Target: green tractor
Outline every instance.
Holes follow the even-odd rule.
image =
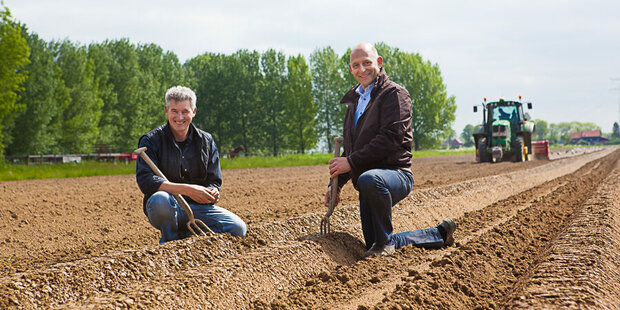
[[[529,160],[532,150],[532,135],[535,130],[535,124],[531,120],[529,114],[523,112],[523,105],[526,104],[529,110],[533,107],[531,102],[521,102],[521,96],[519,96],[519,101],[507,101],[502,98],[495,102],[491,102],[487,103],[485,98],[482,104],[483,112],[483,123],[479,127],[479,131],[473,134],[476,148],[476,157],[478,162],[494,162],[511,159],[517,162],[523,162]],[[474,105],[474,112],[477,112],[478,107]]]

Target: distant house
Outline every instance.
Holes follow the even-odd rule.
[[[602,135],[600,130],[586,130],[588,131],[574,132],[571,133],[571,143],[576,144],[582,143],[595,144],[604,144],[608,142],[609,138]]]
[[[456,149],[461,148],[464,144],[459,138],[451,140],[446,143],[448,147],[452,149]]]

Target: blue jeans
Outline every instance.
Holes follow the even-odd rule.
[[[187,228],[188,217],[185,211],[176,200],[173,195],[163,191],[158,191],[149,198],[146,205],[148,219],[152,226],[160,230],[162,236],[159,243],[191,237],[192,233]],[[247,228],[245,222],[235,214],[223,208],[210,204],[189,204],[195,218],[201,220],[212,230],[217,233],[229,233],[234,236],[245,236],[247,232]]]
[[[361,223],[367,250],[375,243],[379,245],[393,244],[397,249],[410,244],[418,247],[431,248],[438,248],[443,246],[444,242],[437,227],[415,230],[393,234],[392,219],[392,207],[410,193],[413,185],[413,176],[409,172],[399,169],[372,169],[361,174],[357,182],[359,193]]]

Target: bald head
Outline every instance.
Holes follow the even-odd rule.
[[[357,44],[353,49],[351,53],[350,60],[351,60],[354,54],[364,53],[375,59],[379,57],[378,53],[375,47],[371,44],[366,42],[362,42],[362,43]]]
[[[378,54],[376,49],[372,44],[366,43],[360,43],[351,51],[349,67],[351,72],[354,77],[363,87],[365,89],[376,80],[382,66],[382,58]]]

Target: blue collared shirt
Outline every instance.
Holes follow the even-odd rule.
[[[370,97],[373,88],[375,83],[373,82],[364,90],[362,85],[361,84],[357,87],[356,92],[356,93],[360,95],[355,113],[354,124],[356,127],[358,120],[363,113],[365,109],[371,98]]]

